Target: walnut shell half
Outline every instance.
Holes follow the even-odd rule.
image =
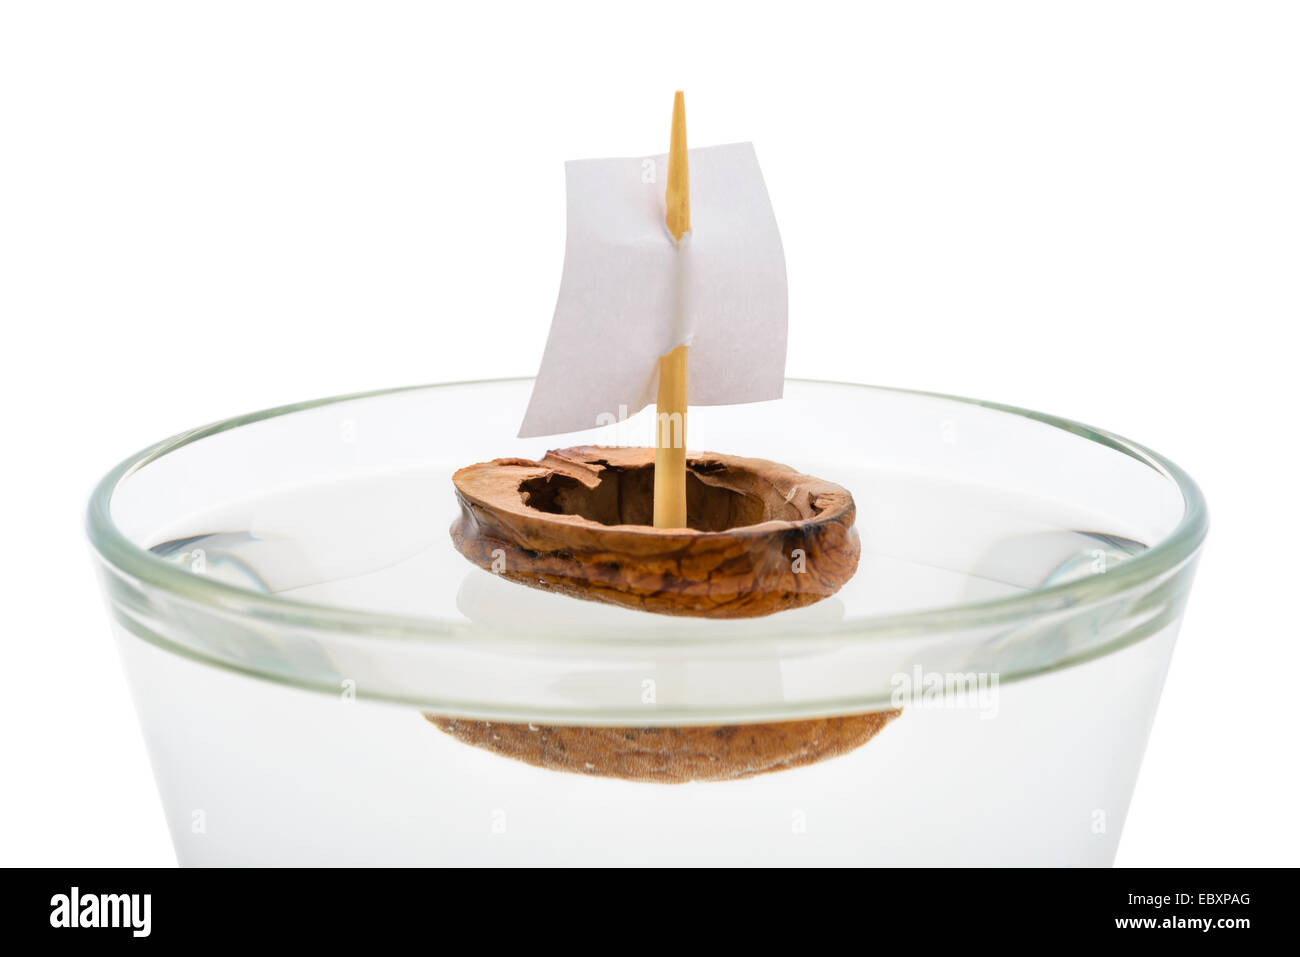
[[[687,455],[687,529],[653,528],[653,448],[579,447],[549,452],[542,460],[500,459],[460,469],[452,476],[462,511],[450,530],[455,547],[472,562],[515,582],[584,599],[601,601],[663,614],[723,618],[756,617],[813,603],[836,592],[855,572],[860,552],[852,496],[845,488],[770,461],[709,453]]]
[[[736,780],[811,764],[847,753],[863,745],[901,713],[897,709],[842,717],[760,724],[651,728],[554,726],[474,721],[425,714],[427,720],[461,742],[542,768],[585,775],[664,784]]]

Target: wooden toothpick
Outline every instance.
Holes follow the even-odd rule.
[[[667,179],[666,202],[667,209],[666,220],[669,231],[677,242],[691,228],[690,217],[689,177],[684,99],[684,94],[679,90],[675,95],[671,129]]]
[[[657,400],[656,443],[654,479],[653,522],[657,528],[687,528],[686,488],[687,350],[687,346],[681,345],[660,357]],[[684,95],[679,91],[675,94],[668,162],[666,198],[666,224],[675,241],[680,242],[683,235],[690,230],[689,176],[686,137]]]

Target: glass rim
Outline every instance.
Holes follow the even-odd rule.
[[[310,629],[413,641],[445,642],[473,638],[482,630],[472,622],[346,608],[256,592],[194,574],[130,541],[115,524],[110,513],[113,496],[121,483],[156,460],[202,439],[258,422],[335,404],[436,389],[533,381],[531,375],[406,386],[344,394],[278,406],[221,420],[174,435],[127,457],[103,477],[92,492],[86,511],[86,532],[96,553],[111,569],[176,598],[228,614]],[[833,380],[789,378],[787,382],[852,388],[942,400],[1018,416],[1053,427],[1130,456],[1172,482],[1183,497],[1184,512],[1177,526],[1157,543],[1101,574],[997,598],[880,615],[866,615],[797,630],[816,638],[868,639],[948,632],[973,627],[1027,620],[1041,614],[1089,606],[1176,570],[1195,555],[1208,532],[1208,511],[1202,492],[1189,475],[1172,461],[1129,439],[1072,420],[1001,403],[941,393]],[[621,633],[608,628],[579,627],[556,632],[570,644],[583,649],[627,650],[662,640],[662,635]],[[720,639],[701,628],[693,634],[688,619],[674,619],[675,638]],[[723,637],[727,643],[745,641],[743,635]]]

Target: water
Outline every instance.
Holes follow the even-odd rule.
[[[327,605],[502,626],[534,626],[544,620],[637,629],[665,627],[661,617],[526,590],[475,569],[451,547],[447,531],[456,510],[446,474],[425,469],[293,487],[187,517],[177,531],[151,547],[155,553],[202,574],[246,588]],[[1106,518],[997,489],[884,470],[847,478],[840,469],[835,476],[851,488],[870,490],[857,498],[863,553],[858,573],[838,594],[822,605],[787,613],[812,621],[903,612],[997,598],[1109,570],[1146,548],[1125,529],[1110,528]]]
[[[819,764],[741,781],[673,786],[584,777],[539,769],[466,746],[438,732],[413,709],[333,698],[241,676],[191,662],[118,631],[179,859],[184,864],[459,864],[803,864],[926,865],[930,864],[1107,865],[1113,860],[1174,636],[1172,628],[1121,652],[1067,670],[998,688],[995,709],[911,707],[860,750]]]
[[[539,769],[462,744],[431,727],[416,708],[299,690],[201,664],[145,643],[119,626],[118,633],[180,861],[187,864],[940,864],[1106,864],[1112,861],[1174,639],[1174,624],[1119,652],[1049,674],[1002,685],[976,700],[907,701],[902,716],[857,751],[811,766],[741,781],[673,786],[594,778]],[[629,630],[672,627],[676,621],[521,588],[471,566],[452,549],[446,530],[455,511],[446,472],[417,469],[288,488],[191,515],[158,531],[153,551],[198,573],[247,588],[327,604],[505,627],[564,621]],[[858,492],[864,556],[855,578],[833,599],[775,617],[807,624],[993,598],[1112,569],[1143,549],[1132,531],[1053,502],[878,469],[868,474],[834,476]],[[718,623],[719,628],[768,628],[765,621]]]

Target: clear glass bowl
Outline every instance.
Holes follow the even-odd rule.
[[[1113,858],[1207,524],[1201,493],[1177,466],[1126,439],[1047,415],[958,398],[846,384],[789,380],[782,402],[692,410],[690,447],[770,459],[848,487],[856,499],[863,557],[852,581],[822,603],[758,619],[719,621],[651,615],[524,588],[471,565],[454,550],[447,531],[458,510],[449,475],[461,466],[498,457],[538,458],[548,447],[651,444],[650,414],[547,442],[513,438],[531,379],[432,386],[328,399],[243,416],[174,437],[128,459],[102,481],[89,504],[88,528],[180,862],[189,864],[1109,864]],[[423,714],[520,725],[640,728],[765,724],[899,708],[902,714],[861,747],[821,762],[738,780],[668,784],[553,771],[471,746],[435,728]]]

